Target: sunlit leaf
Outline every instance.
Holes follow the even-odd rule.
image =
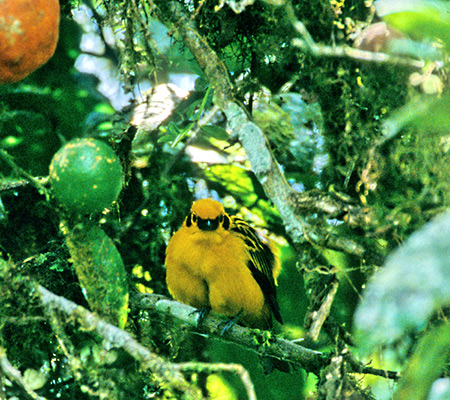
[[[201,131],[213,138],[218,140],[222,140],[225,141],[229,139],[229,135],[226,130],[221,127],[214,125],[205,125],[201,126]]]
[[[422,39],[426,38],[432,40],[438,38],[444,41],[446,47],[450,47],[450,6],[448,2],[435,0],[399,0],[395,1],[389,0],[377,0],[374,4],[378,15],[395,28],[417,39]]]
[[[30,368],[24,371],[23,378],[24,381],[30,389],[35,390],[41,389],[46,383],[47,379],[44,373],[40,371],[33,369]]]
[[[235,400],[238,398],[232,386],[221,376],[216,374],[213,374],[207,377],[206,387],[209,393],[211,399],[218,400]]]

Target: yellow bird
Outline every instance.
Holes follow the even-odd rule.
[[[172,237],[167,247],[165,264],[167,268],[166,279],[169,291],[176,300],[196,308],[210,310],[216,314],[230,318],[235,318],[242,324],[252,328],[267,329],[272,328],[272,315],[282,324],[282,319],[276,295],[276,280],[281,268],[279,260],[270,241],[258,233],[243,220],[235,216],[228,216],[221,203],[211,199],[203,199],[194,202],[191,209],[182,226]]]

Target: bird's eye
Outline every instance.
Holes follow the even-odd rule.
[[[192,225],[197,223],[197,215],[194,213],[192,212],[187,216],[186,221],[186,227],[191,227]]]
[[[190,227],[192,225],[191,216],[192,214],[190,213],[186,218],[185,223],[187,227]]]
[[[230,217],[229,216],[225,214],[220,216],[220,222],[225,230],[226,230],[230,229],[231,223]]]

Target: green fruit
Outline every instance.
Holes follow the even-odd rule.
[[[122,328],[125,326],[128,313],[128,300],[129,296],[126,271],[120,254],[112,241],[100,227],[86,224],[79,224],[74,228],[65,230],[66,241],[77,276],[91,310],[107,321]]]
[[[123,176],[120,160],[109,146],[95,139],[88,138],[84,139],[77,139],[66,144],[54,155],[50,167],[50,181],[54,196],[63,207],[72,212],[83,214],[88,214],[100,212],[116,200],[122,188]]]

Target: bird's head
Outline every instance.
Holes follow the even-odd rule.
[[[196,227],[202,231],[216,231],[220,229],[229,230],[231,225],[231,219],[226,213],[221,203],[212,199],[200,199],[193,203],[191,210],[184,223],[187,228]]]

